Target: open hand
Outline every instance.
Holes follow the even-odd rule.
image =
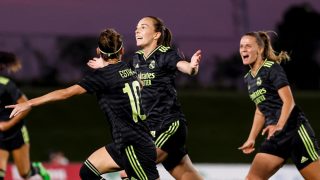
[[[255,143],[255,141],[253,140],[247,140],[242,146],[238,148],[240,151],[241,149],[244,154],[248,154],[252,153],[255,149],[254,147]]]
[[[88,61],[87,65],[93,69],[97,69],[101,68],[105,66],[104,64],[104,60],[100,57],[98,58],[94,58]]]
[[[263,129],[262,134],[263,135],[266,133],[268,133],[267,137],[268,141],[272,136],[274,136],[276,132],[278,132],[282,130],[282,127],[280,127],[277,125],[268,125],[267,127]]]
[[[8,105],[4,107],[7,108],[14,108],[11,113],[10,116],[11,119],[13,117],[24,111],[29,110],[31,109],[31,105],[27,102],[29,101],[26,102],[13,105]]]
[[[195,54],[192,56],[190,64],[192,68],[194,68],[198,67],[201,60],[201,50],[197,50]]]

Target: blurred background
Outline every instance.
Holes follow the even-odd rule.
[[[29,98],[35,97],[56,89],[66,87],[79,81],[88,70],[85,62],[94,56],[98,34],[105,28],[113,27],[124,36],[126,55],[124,59],[128,60],[137,49],[135,45],[134,31],[137,23],[142,17],[151,15],[160,17],[172,32],[174,47],[178,49],[189,59],[197,49],[201,49],[203,53],[199,75],[191,78],[181,74],[177,77],[178,94],[189,123],[189,131],[188,144],[190,156],[195,163],[250,163],[254,155],[246,156],[236,149],[246,140],[251,127],[254,105],[250,101],[243,83],[243,77],[248,69],[242,65],[238,49],[241,35],[249,31],[265,30],[274,31],[277,35],[272,36],[276,51],[285,50],[290,53],[292,61],[283,64],[293,90],[297,102],[307,114],[316,133],[320,138],[320,115],[319,110],[320,91],[320,0],[271,0],[267,1],[247,0],[198,0],[172,1],[168,0],[156,1],[145,0],[127,1],[95,0],[67,0],[61,1],[45,0],[0,0],[0,50],[15,52],[23,63],[23,68],[18,74],[8,76],[13,78]],[[85,95],[62,102],[54,103],[35,108],[28,117],[28,124],[32,148],[31,153],[32,159],[48,161],[50,152],[59,150],[73,162],[83,162],[92,151],[110,142],[109,128],[93,96]]]

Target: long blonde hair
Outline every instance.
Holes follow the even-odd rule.
[[[255,37],[257,43],[259,47],[263,48],[262,58],[274,61],[278,63],[280,63],[283,61],[289,61],[290,59],[290,57],[286,51],[280,51],[280,53],[275,52],[271,44],[270,36],[267,34],[271,32],[272,31],[255,31],[253,32],[249,32],[244,35],[246,36],[250,36]],[[273,32],[273,33],[277,34],[274,32]]]

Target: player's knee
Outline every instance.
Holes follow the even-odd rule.
[[[86,165],[88,164],[83,164],[81,168],[80,169],[79,176],[80,176],[82,180],[99,180],[103,178],[101,177],[99,172],[95,170],[95,173],[94,170],[91,169],[95,169],[89,161],[85,161],[88,162],[89,162],[91,167],[92,167],[92,168],[90,168]]]

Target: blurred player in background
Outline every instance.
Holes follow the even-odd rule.
[[[154,180],[160,178],[156,166],[156,151],[150,131],[145,123],[146,117],[142,111],[140,95],[140,85],[135,74],[126,63],[121,61],[121,57],[124,52],[122,39],[119,33],[112,29],[107,29],[100,33],[98,44],[97,52],[100,57],[92,60],[102,61],[104,67],[96,70],[90,74],[86,76],[77,84],[61,90],[57,90],[37,98],[32,99],[26,102],[8,107],[15,108],[10,115],[16,117],[21,112],[28,110],[32,107],[54,101],[63,100],[73,96],[88,93],[96,95],[98,101],[101,108],[109,122],[111,127],[113,142],[93,152],[84,163],[80,170],[80,177],[84,180],[99,180],[104,179],[100,176],[106,173],[125,169],[131,179],[148,180]]]
[[[157,146],[157,163],[161,162],[166,169],[175,179],[182,180],[192,180],[203,179],[193,165],[188,155],[186,147],[187,129],[187,124],[185,116],[181,110],[181,106],[178,100],[175,84],[175,79],[178,71],[190,75],[197,75],[201,57],[201,51],[199,50],[193,55],[190,62],[187,61],[179,55],[177,51],[171,48],[171,40],[172,36],[170,30],[166,27],[161,19],[152,16],[148,16],[143,18],[138,22],[135,33],[137,46],[141,49],[134,55],[133,60],[129,62],[132,69],[136,72],[143,83],[142,96],[142,105],[148,118],[147,122],[153,133],[156,146]],[[95,68],[102,67],[96,62],[91,61],[88,66]],[[123,179],[125,179],[124,173],[122,172]]]
[[[51,150],[49,153],[49,162],[51,165],[64,166],[68,165],[69,163],[69,159],[65,156],[64,152],[63,152],[59,150]]]
[[[0,75],[0,143],[0,180],[4,179],[6,173],[7,163],[11,152],[15,164],[21,177],[27,179],[34,175],[38,174],[45,180],[50,180],[50,176],[46,170],[40,162],[30,162],[30,141],[24,118],[29,112],[29,110],[22,113],[16,116],[11,118],[9,117],[12,109],[5,109],[5,106],[8,105],[18,103],[22,103],[27,101],[27,97],[23,94],[13,81],[7,77]],[[20,61],[14,54],[7,52],[0,52],[0,71],[9,73],[18,71],[21,67]]]
[[[257,32],[250,32],[242,36],[240,43],[240,53],[244,65],[250,66],[250,71],[246,74],[245,79],[248,89],[250,97],[256,105],[252,128],[247,140],[240,148],[246,155],[254,151],[255,140],[262,130],[262,135],[267,134],[267,137],[260,146],[260,151],[256,154],[246,178],[249,180],[264,180],[268,179],[280,169],[286,161],[290,158],[305,179],[314,180],[320,180],[320,174],[319,147],[312,128],[303,112],[295,103],[286,75],[283,69],[280,65],[281,61],[289,60],[289,56],[286,52],[282,51],[278,54],[273,50],[268,32],[259,31]]]

